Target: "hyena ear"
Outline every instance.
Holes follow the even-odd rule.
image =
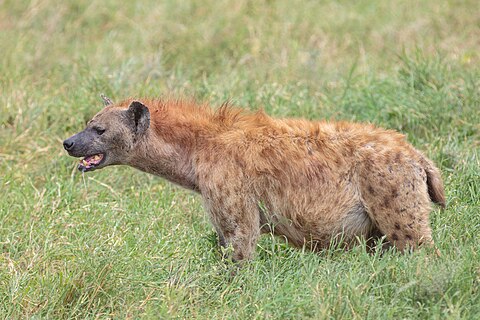
[[[146,132],[150,125],[150,113],[148,109],[145,105],[138,101],[133,101],[128,108],[127,112],[131,121],[133,129],[136,135],[140,135]]]
[[[100,95],[103,101],[104,105],[104,106],[108,106],[113,104],[113,102],[110,98],[106,97],[103,93]]]

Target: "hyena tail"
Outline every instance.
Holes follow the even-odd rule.
[[[425,163],[424,168],[427,176],[427,180],[428,192],[431,200],[435,203],[439,205],[443,208],[445,208],[445,201],[446,203],[444,187],[439,169],[435,167],[435,166],[429,159],[424,159]]]

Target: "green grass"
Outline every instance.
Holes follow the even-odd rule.
[[[286,1],[108,1],[8,1],[0,3],[0,318],[147,318],[262,319],[266,318],[363,319],[476,319],[480,313],[480,67],[480,20],[477,1]],[[129,96],[187,95],[219,103],[231,97],[235,104],[251,109],[262,108],[272,115],[364,121],[404,132],[412,143],[435,161],[442,170],[448,199],[446,211],[434,210],[431,215],[434,238],[443,255],[439,259],[422,250],[412,254],[370,255],[360,246],[348,252],[330,250],[318,255],[289,248],[280,240],[265,235],[258,244],[256,258],[231,277],[232,267],[220,261],[214,233],[197,196],[151,176],[123,167],[113,167],[83,176],[75,170],[76,161],[65,154],[60,141],[78,131],[101,106],[99,95],[102,91],[116,100]]]

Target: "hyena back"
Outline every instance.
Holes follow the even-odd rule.
[[[294,246],[320,250],[329,246],[333,240],[341,238],[346,248],[359,238],[370,239],[385,237],[387,242],[402,251],[407,248],[414,248],[423,243],[433,244],[429,222],[432,201],[445,206],[444,191],[439,171],[430,160],[406,142],[402,134],[368,125],[343,122],[315,122],[293,119],[273,119],[262,112],[250,113],[224,105],[217,110],[190,101],[172,100],[128,100],[115,104],[105,98],[106,107],[89,122],[85,130],[64,141],[64,146],[71,156],[85,157],[78,166],[81,171],[89,171],[112,165],[127,165],[161,177],[200,194],[222,246],[233,246],[233,259],[237,261],[251,258],[259,236],[263,233],[270,232],[283,237]]]

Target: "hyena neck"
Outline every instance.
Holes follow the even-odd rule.
[[[128,164],[129,165],[144,172],[152,174],[166,179],[171,182],[190,190],[198,191],[198,187],[195,175],[195,170],[192,159],[192,152],[175,143],[166,143],[161,137],[150,131],[145,140],[139,141]]]

